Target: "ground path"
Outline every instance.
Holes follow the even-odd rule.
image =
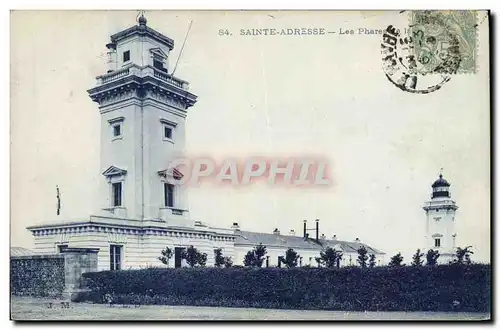
[[[12,297],[11,304],[11,319],[16,320],[487,320],[491,317],[489,313],[465,313],[443,312],[356,312],[305,310],[281,310],[269,309],[198,307],[194,306],[143,306],[137,307],[120,305],[112,307],[108,305],[81,303],[69,303],[69,309],[62,305],[60,300],[40,299]]]

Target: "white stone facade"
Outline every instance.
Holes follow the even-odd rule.
[[[201,252],[208,255],[207,265],[214,265],[214,249],[222,248],[225,255],[234,256],[234,236],[231,230],[212,230],[204,225],[198,224],[192,228],[183,227],[172,227],[147,221],[91,216],[89,221],[67,223],[58,225],[31,227],[35,240],[35,253],[57,253],[60,245],[72,247],[99,248],[98,259],[98,270],[110,270],[110,245],[119,245],[122,249],[121,268],[142,268],[152,266],[164,266],[158,259],[162,250],[167,246],[171,248],[194,246]],[[174,258],[171,259],[169,267],[174,267]]]

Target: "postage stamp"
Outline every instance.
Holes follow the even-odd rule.
[[[390,24],[384,32],[381,45],[383,60],[383,69],[390,81],[403,91],[420,94],[426,94],[438,90],[456,74],[476,72],[476,12],[470,11],[410,11],[409,16],[409,28],[402,31]]]
[[[410,11],[410,31],[411,35],[414,39],[414,53],[417,57],[417,61],[421,64],[420,69],[420,73],[435,73],[441,70],[443,67],[454,68],[455,65],[445,65],[445,62],[452,59],[459,60],[458,66],[454,73],[475,73],[477,52],[476,48],[477,37],[476,33],[477,15],[475,11],[469,10],[451,10],[447,11]]]

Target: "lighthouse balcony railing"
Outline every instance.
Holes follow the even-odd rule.
[[[449,200],[439,200],[435,201],[431,201],[425,202],[425,206],[427,207],[436,206],[454,206],[456,205],[455,201]]]
[[[100,79],[101,84],[107,83],[112,81],[117,80],[130,74],[130,68],[128,67],[126,67],[119,70],[114,71],[102,76],[98,77],[98,79]]]
[[[97,77],[98,85],[109,83],[131,75],[135,75],[141,77],[145,77],[149,76],[154,77],[171,85],[184,90],[189,90],[189,83],[181,79],[175,77],[165,71],[160,70],[152,66],[148,65],[142,67],[135,64],[130,64],[122,68]]]

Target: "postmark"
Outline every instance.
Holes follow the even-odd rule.
[[[470,11],[451,12],[429,11],[412,11],[410,15],[410,29],[404,29],[405,33],[393,25],[389,25],[384,32],[381,45],[383,69],[388,80],[403,91],[420,94],[426,94],[438,90],[451,79],[454,74],[461,73],[474,73],[476,56],[475,49],[475,14]]]

